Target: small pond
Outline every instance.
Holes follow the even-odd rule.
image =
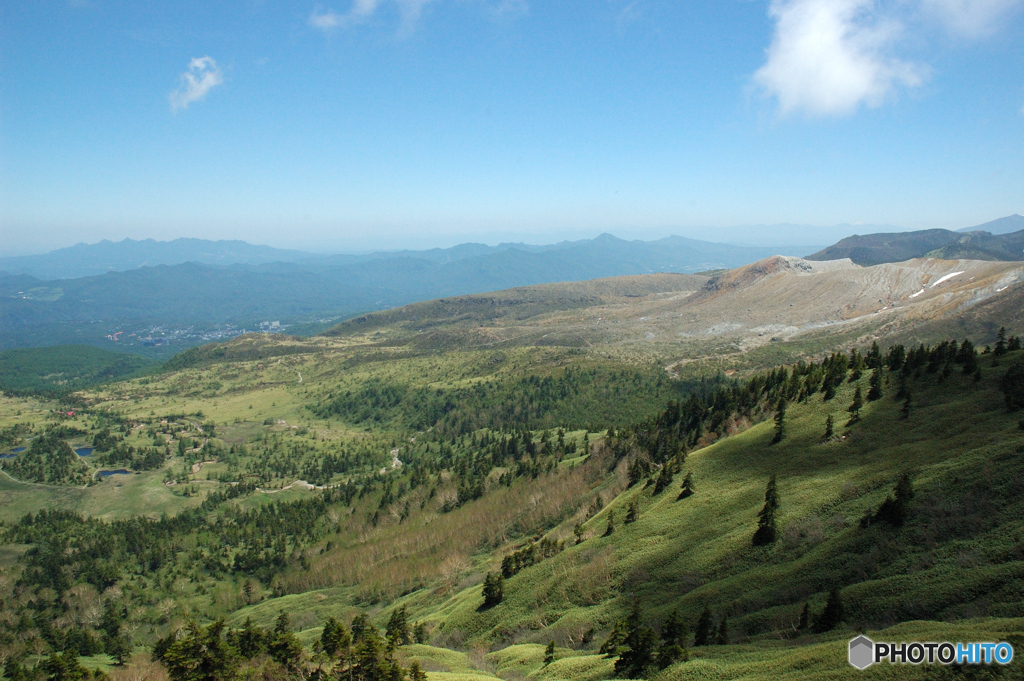
[[[97,475],[102,478],[108,477],[114,475],[126,475],[131,473],[125,469],[118,469],[116,470],[102,470],[98,471]]]
[[[92,455],[95,449],[91,447],[81,447],[74,450],[77,455],[81,457],[88,456]]]

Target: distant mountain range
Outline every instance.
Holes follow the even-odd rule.
[[[190,262],[172,265],[146,266],[123,272],[60,280],[45,280],[25,274],[0,276],[0,348],[70,343],[110,344],[102,339],[120,330],[132,331],[156,325],[167,328],[197,325],[231,324],[252,329],[255,322],[267,320],[290,322],[343,317],[429,299],[504,289],[518,286],[657,272],[685,273],[735,267],[774,254],[774,248],[747,248],[676,237],[649,242],[623,240],[607,234],[588,240],[538,247],[509,244],[493,247],[477,244],[425,251],[313,257],[285,251],[295,260],[225,265]],[[254,259],[274,256],[273,251],[234,242],[206,242],[202,246],[211,259],[228,252]],[[182,349],[173,342],[166,352]],[[135,250],[140,242],[131,242],[126,248]]]
[[[808,260],[835,260],[848,258],[858,265],[868,266],[891,262],[902,262],[913,258],[926,257],[946,259],[957,259],[1019,261],[1024,260],[1024,216],[1014,215],[959,232],[937,229],[897,233],[882,233],[852,236],[807,257]]]
[[[255,266],[277,263],[299,264],[303,270],[323,272],[364,263],[413,259],[444,265],[467,259],[496,255],[513,251],[538,254],[563,250],[571,261],[573,252],[594,255],[592,244],[616,238],[606,233],[593,240],[568,241],[546,245],[533,245],[522,243],[504,243],[493,246],[479,243],[465,243],[453,247],[422,250],[381,251],[364,254],[318,254],[294,250],[285,250],[239,241],[216,241],[188,238],[165,241],[124,239],[118,242],[104,241],[94,244],[80,244],[39,255],[0,258],[0,273],[11,275],[28,275],[40,280],[66,280],[151,267],[189,263],[219,266],[244,265]],[[745,250],[735,244],[723,244],[682,237],[670,237],[653,242],[629,241],[635,253],[622,253],[626,260],[642,252],[649,266],[674,271],[681,267],[687,269],[726,266],[752,254],[776,253],[780,250],[777,246],[761,245]],[[639,265],[635,260],[626,268],[631,274]],[[802,247],[783,248],[788,253],[798,253]],[[644,243],[652,245],[646,251],[636,245]]]
[[[1006,217],[997,219],[974,227],[970,227],[957,230],[959,232],[965,232],[984,231],[994,235],[1004,235],[1024,230],[1024,216],[1016,214]]]

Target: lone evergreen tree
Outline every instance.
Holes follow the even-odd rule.
[[[821,633],[829,631],[835,628],[843,620],[843,609],[839,589],[834,587],[830,592],[824,610],[820,616],[816,618],[814,628],[816,632]]]
[[[868,401],[877,401],[883,396],[882,387],[882,376],[880,368],[873,371],[873,372],[869,380],[869,391],[867,397]]]
[[[723,614],[721,621],[720,621],[715,641],[716,645],[728,645],[729,639],[727,616]]]
[[[614,511],[609,511],[607,527],[602,537],[607,537],[611,535],[615,532],[614,517]]]
[[[405,606],[401,606],[393,611],[386,627],[386,636],[390,643],[396,647],[410,644],[412,640],[411,630],[408,624],[407,612]]]
[[[909,419],[911,411],[911,395],[907,394],[904,401],[901,412],[902,414],[902,418],[905,420]]]
[[[504,595],[503,589],[504,585],[504,580],[501,573],[488,572],[485,578],[483,588],[484,608],[490,608],[495,606],[502,602]]]
[[[993,356],[998,357],[1007,354],[1007,333],[1005,327],[1001,327],[997,334],[997,341],[993,349]]]
[[[423,671],[418,661],[413,661],[409,668],[409,681],[427,681],[427,675],[425,671]]]
[[[863,406],[863,400],[860,386],[858,385],[855,389],[853,400],[848,410],[852,414],[847,424],[849,426],[859,421],[860,415],[860,411]]]
[[[865,363],[868,368],[877,370],[882,368],[883,364],[882,354],[878,345],[877,342],[873,342],[871,348],[865,357]]]
[[[765,494],[765,502],[763,508],[758,514],[758,526],[753,538],[753,546],[764,546],[775,542],[777,537],[775,514],[779,506],[779,501],[776,486],[776,478],[773,473],[768,483]]]
[[[303,647],[295,635],[289,630],[290,624],[287,613],[281,612],[278,617],[275,625],[275,629],[267,647],[270,657],[289,670],[293,670],[297,668],[303,654]]]
[[[826,441],[833,437],[834,433],[834,422],[833,417],[830,413],[826,419],[824,438]]]
[[[333,617],[329,617],[325,623],[320,640],[320,647],[327,656],[332,659],[346,659],[352,644],[351,638],[346,628],[340,621]]]
[[[543,665],[546,666],[550,665],[555,659],[555,640],[550,640],[546,648],[543,660]]]
[[[873,519],[885,521],[897,527],[903,525],[909,513],[909,505],[914,495],[911,482],[911,477],[909,473],[903,473],[899,478],[893,492],[880,506]]]
[[[690,659],[687,647],[689,633],[677,610],[673,610],[662,626],[661,637],[662,643],[657,655],[657,664],[660,669],[666,668],[672,664]]]
[[[713,630],[712,613],[707,605],[699,617],[695,630],[694,647],[707,646],[711,641]]]
[[[654,492],[655,496],[659,494],[672,484],[675,472],[675,460],[673,459],[664,464],[658,477],[655,484]]]
[[[627,513],[625,519],[625,524],[630,524],[634,522],[638,519],[639,515],[638,501],[635,497],[628,506]]]
[[[1013,411],[1024,406],[1024,364],[1018,361],[1006,371],[1001,382],[1001,388],[1004,394],[1005,402],[1009,410]]]
[[[772,444],[779,444],[786,436],[786,428],[785,424],[786,412],[786,404],[784,400],[780,399],[779,405],[774,418],[775,424],[775,431]]]
[[[623,642],[623,646],[614,665],[615,672],[617,676],[629,678],[642,678],[645,674],[647,669],[655,664],[655,650],[657,646],[658,638],[653,629],[643,624],[639,602],[635,602],[626,621],[626,627],[627,633]]]
[[[677,498],[678,501],[693,495],[695,491],[693,485],[692,476],[691,472],[688,471],[684,477],[680,493]]]

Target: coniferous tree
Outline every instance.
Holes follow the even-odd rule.
[[[655,483],[654,494],[657,495],[672,484],[675,472],[675,460],[673,459],[665,463]]]
[[[909,419],[911,412],[911,395],[907,394],[904,401],[901,412],[903,420]]]
[[[409,681],[427,681],[427,675],[425,671],[423,671],[420,665],[417,661],[413,661],[410,665],[409,670]]]
[[[551,664],[555,659],[555,640],[550,640],[546,648],[543,660],[543,666],[547,666]]]
[[[1007,347],[1007,333],[1005,327],[1001,327],[997,334],[997,341],[993,349],[993,354],[996,358],[1006,354],[1008,350]]]
[[[694,647],[706,646],[711,643],[711,639],[713,631],[712,613],[707,605],[699,617],[695,631]]]
[[[429,639],[429,635],[426,624],[421,621],[414,626],[413,635],[414,641],[418,644],[426,644]]]
[[[716,645],[728,645],[729,639],[727,616],[723,614],[721,621],[720,621],[715,641]]]
[[[875,370],[881,369],[883,365],[883,361],[880,349],[877,342],[873,342],[871,348],[865,357],[865,363],[868,368]]]
[[[233,649],[221,638],[225,627],[225,621],[221,620],[202,628],[192,621],[186,627],[184,635],[174,640],[174,633],[155,647],[154,652],[167,669],[170,677],[173,681],[226,681],[234,678],[237,661]]]
[[[677,498],[678,501],[693,495],[695,491],[693,486],[692,473],[688,471],[684,477],[684,478],[680,493]]]
[[[873,519],[884,521],[898,527],[903,525],[909,513],[909,505],[914,496],[910,473],[902,473],[899,478],[893,492],[881,505],[875,514]]]
[[[504,579],[500,573],[495,573],[489,572],[485,578],[483,588],[484,608],[490,608],[495,606],[502,602],[504,595]]]
[[[1024,406],[1024,363],[1018,361],[1007,370],[1002,379],[1001,386],[1007,407],[1011,412]]]
[[[389,681],[391,668],[385,656],[385,650],[384,643],[376,629],[371,626],[364,630],[361,640],[353,649],[352,660],[350,671],[352,677],[359,681]]]
[[[678,610],[674,609],[662,625],[661,638],[665,645],[670,645],[674,644],[684,648],[687,646],[689,633],[685,623],[679,614]]]
[[[247,617],[241,630],[229,631],[227,635],[227,640],[239,653],[243,658],[252,659],[265,653],[269,640],[269,634],[262,628],[252,623],[251,618]]]
[[[903,399],[909,396],[908,375],[905,371],[901,371],[898,383],[898,390],[896,394],[896,399]]]
[[[627,513],[625,519],[625,524],[635,523],[639,516],[638,499],[634,498],[627,507]]]
[[[574,543],[577,545],[581,544],[584,540],[584,531],[582,523],[577,522],[574,527],[573,532],[575,540]]]
[[[883,396],[882,387],[882,375],[880,369],[876,369],[872,374],[869,380],[869,391],[867,397],[868,401],[877,401]]]
[[[764,506],[758,514],[758,526],[753,538],[753,546],[763,546],[776,542],[777,532],[775,514],[779,506],[779,501],[776,486],[776,476],[772,475],[766,489]]]
[[[82,681],[91,677],[88,670],[80,664],[77,654],[69,650],[62,653],[54,653],[39,664],[40,670],[47,675],[47,681]],[[34,673],[30,678],[38,678]],[[24,675],[28,677],[28,671]]]
[[[289,670],[296,669],[301,659],[303,652],[302,646],[295,635],[289,630],[290,624],[287,613],[281,612],[276,620],[274,632],[267,646],[267,650],[271,658]]]
[[[321,648],[331,660],[347,661],[352,643],[350,634],[342,622],[333,617],[329,617],[325,623],[319,642]]]
[[[775,430],[772,444],[779,444],[786,436],[786,428],[785,424],[786,412],[786,404],[781,398],[774,418],[775,424]]]
[[[369,621],[368,616],[364,613],[359,613],[353,617],[350,627],[353,644],[361,642],[368,632],[373,628]]]
[[[611,535],[615,532],[614,517],[614,511],[609,511],[607,527],[602,537],[607,537]]]
[[[626,635],[614,666],[615,672],[617,676],[629,678],[642,678],[645,674],[647,669],[655,664],[655,654],[658,638],[653,629],[643,623],[640,608],[639,601],[635,601],[626,622]]]
[[[1007,342],[1007,352],[1013,352],[1018,351],[1022,348],[1020,336],[1011,336]]]
[[[834,422],[832,414],[829,414],[826,419],[824,438],[824,440],[828,440],[832,438],[834,434]]]
[[[858,385],[855,389],[853,400],[848,410],[851,415],[850,419],[847,424],[849,426],[859,421],[860,415],[860,410],[863,406],[863,400],[860,386]]]
[[[386,636],[390,643],[396,647],[410,644],[412,641],[411,631],[408,624],[407,612],[405,606],[393,610],[386,628]]]
[[[662,626],[661,637],[662,642],[657,654],[657,665],[660,669],[664,669],[673,664],[680,661],[685,661],[689,659],[689,654],[687,648],[689,633],[677,610],[673,610]]]
[[[839,589],[834,587],[830,592],[827,600],[825,608],[821,615],[815,619],[815,624],[814,628],[816,632],[821,633],[829,631],[835,628],[843,620],[843,609]]]

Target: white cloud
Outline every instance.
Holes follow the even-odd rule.
[[[340,13],[329,10],[314,9],[308,20],[309,25],[320,30],[327,31],[339,28],[345,28],[362,23],[370,19],[380,6],[388,2],[394,3],[400,13],[402,25],[402,32],[411,31],[422,12],[424,6],[432,0],[354,0],[348,12]]]
[[[209,91],[223,82],[222,73],[213,58],[207,56],[192,59],[186,72],[181,75],[179,88],[168,95],[173,110],[186,108],[193,102],[203,99]]]
[[[926,69],[891,56],[890,49],[903,30],[898,21],[877,16],[874,0],[772,0],[769,13],[776,22],[775,36],[767,52],[767,61],[754,75],[754,83],[765,93],[776,98],[781,113],[786,114],[801,110],[812,115],[841,115],[851,113],[861,105],[878,106],[898,86],[917,87],[923,80]]]
[[[400,19],[399,35],[408,35],[413,31],[426,6],[435,0],[352,0],[348,11],[338,12],[331,9],[314,8],[308,19],[308,23],[311,27],[325,32],[352,27],[367,22],[380,10],[386,6],[393,6],[398,12]],[[475,5],[494,20],[504,20],[526,16],[529,12],[529,0],[464,0],[462,4]]]
[[[998,27],[999,21],[1022,5],[1022,0],[921,0],[921,8],[923,12],[940,20],[950,32],[967,37],[976,37],[990,33]]]

